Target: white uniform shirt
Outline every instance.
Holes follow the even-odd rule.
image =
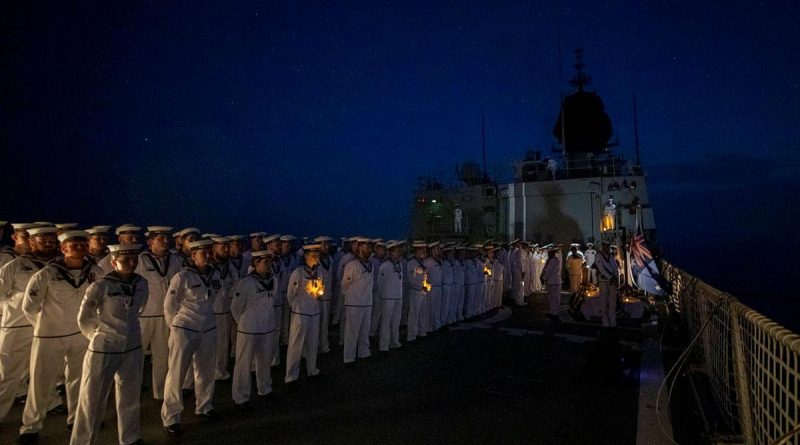
[[[222,289],[214,303],[214,313],[218,315],[224,315],[231,312],[231,303],[235,286],[238,280],[238,271],[234,265],[228,261],[224,263],[212,263],[214,267],[218,270],[222,284]]]
[[[163,315],[164,301],[171,278],[182,269],[182,262],[180,258],[177,254],[169,252],[165,256],[160,258],[150,252],[142,252],[139,256],[139,261],[136,272],[146,280],[148,287],[148,298],[140,317],[158,317]]]
[[[612,279],[616,279],[618,275],[618,264],[614,255],[610,253],[607,258],[602,254],[597,255],[595,262],[596,268],[598,272],[598,277],[600,281],[608,281]]]
[[[428,276],[428,282],[431,284],[432,288],[441,288],[443,281],[443,276],[442,265],[441,261],[433,257],[427,257],[423,262],[427,272]]]
[[[0,267],[1,267],[7,264],[17,257],[16,253],[11,247],[7,246],[3,246],[0,250]]]
[[[20,256],[0,268],[0,301],[3,305],[3,314],[0,325],[4,328],[14,328],[28,326],[32,325],[26,317],[22,307],[24,297],[27,286],[33,274],[42,269],[47,263],[43,261],[37,260],[29,256]]]
[[[445,286],[452,286],[454,283],[454,274],[455,260],[452,261],[447,259],[444,259],[441,264],[442,274],[442,284]]]
[[[426,272],[424,264],[420,260],[415,257],[407,261],[407,287],[413,291],[422,292],[423,283]]]
[[[378,281],[376,294],[379,299],[384,300],[401,300],[403,295],[403,274],[401,264],[390,259],[388,259],[381,264],[378,274]]]
[[[168,325],[196,332],[206,332],[216,327],[216,320],[213,310],[213,304],[218,295],[222,291],[223,287],[218,270],[210,265],[206,274],[201,274],[194,266],[184,268],[172,278],[164,303],[164,316]]]
[[[90,285],[87,289],[78,313],[78,324],[83,335],[89,339],[88,349],[94,352],[117,353],[124,353],[141,347],[141,333],[139,315],[148,298],[148,285],[145,279],[136,274],[130,282],[122,280],[116,272],[112,272]]]
[[[304,265],[296,268],[290,276],[287,292],[287,299],[292,312],[302,315],[311,316],[319,314],[320,310],[320,304],[317,297],[309,293],[307,287],[309,282],[316,280],[322,280],[318,272],[319,266],[312,269]],[[323,281],[322,286],[328,286]]]
[[[329,257],[321,257],[317,272],[324,282],[324,292],[322,297],[320,297],[320,301],[329,301],[332,299],[334,283],[334,266]]]
[[[275,324],[273,302],[277,289],[277,281],[273,275],[263,278],[254,273],[246,276],[237,283],[231,305],[231,312],[234,319],[237,323],[237,331],[248,334],[266,334],[275,330]]]
[[[587,268],[592,268],[593,264],[594,265],[597,253],[596,250],[592,249],[588,249],[584,252],[584,256]]]
[[[80,332],[77,321],[78,312],[85,293],[90,284],[100,278],[103,274],[102,270],[87,259],[77,274],[73,274],[64,264],[62,260],[51,262],[31,277],[25,292],[22,308],[27,318],[34,327],[34,337],[60,337],[73,335]]]
[[[543,282],[549,285],[556,285],[562,283],[561,272],[561,267],[560,262],[556,256],[552,258],[548,258],[543,269],[541,276]]]
[[[511,260],[511,269],[514,276],[518,277],[522,277],[523,273],[527,273],[528,271],[530,258],[527,252],[523,249],[517,249],[512,253]]]
[[[359,259],[355,259],[347,264],[344,269],[344,273],[342,283],[342,293],[344,296],[344,305],[349,306],[364,307],[372,305],[373,277],[373,270],[372,263],[368,261],[363,262]]]

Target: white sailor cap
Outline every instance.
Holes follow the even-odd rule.
[[[246,239],[247,238],[243,235],[233,235],[228,237],[229,241],[229,242],[238,241],[242,241]]]
[[[585,245],[587,245],[587,247],[591,248],[595,245],[591,242],[589,242]]]
[[[253,259],[264,258],[274,258],[275,255],[270,251],[268,250],[258,250],[260,251],[255,251],[251,252],[251,255]]]
[[[434,241],[427,244],[427,247],[430,248],[436,247],[440,245],[440,242],[438,241]]]
[[[191,251],[205,248],[209,247],[214,243],[209,239],[199,239],[201,240],[194,241],[189,243],[188,246]]]
[[[267,233],[265,232],[252,232],[254,233],[250,233],[249,236],[251,238],[263,237],[267,235]]]
[[[54,226],[58,229],[64,230],[68,229],[72,229],[78,226],[78,223],[58,223]]]
[[[391,240],[386,243],[386,248],[391,249],[395,248],[396,247],[400,247],[407,243],[406,242],[405,240]]]
[[[221,237],[221,235],[216,233],[205,233],[200,235],[200,238],[211,239],[217,237]]]
[[[489,244],[495,243],[493,239],[489,239],[487,240],[482,244],[485,246]]]
[[[13,223],[11,224],[14,230],[26,231],[33,228],[38,227],[34,224],[30,223]]]
[[[315,238],[312,240],[319,243],[326,242],[330,242],[334,240],[330,237],[326,236],[319,236]]]
[[[138,255],[141,249],[141,244],[116,244],[107,246],[112,257],[120,255],[125,255],[129,254]]]
[[[295,236],[288,234],[290,235],[284,235],[280,237],[280,241],[285,242],[289,242],[293,241],[297,239]]]
[[[579,248],[580,246],[580,244],[578,243],[571,243],[570,246],[570,248]]]
[[[229,242],[230,241],[230,237],[222,236],[214,236],[210,238],[214,244],[225,244]]]
[[[360,244],[362,243],[369,244],[373,244],[374,242],[374,240],[370,238],[364,237],[357,237],[355,241]]]
[[[427,248],[428,246],[428,244],[423,240],[414,240],[412,244],[412,247],[416,249],[419,248]]]
[[[443,252],[455,251],[456,247],[457,246],[450,244],[446,244],[442,249]]]
[[[84,230],[91,235],[105,234],[109,233],[108,232],[111,228],[111,226],[95,226]]]
[[[377,240],[373,240],[376,246],[379,246],[386,247],[387,242],[386,244],[384,241],[380,239],[375,239]]]
[[[281,236],[280,234],[274,234],[264,238],[262,241],[264,243],[269,243],[278,240],[280,240]]]
[[[495,250],[496,248],[496,247],[493,242],[492,244],[491,242],[483,245],[483,249],[487,250]]]
[[[63,243],[69,240],[74,239],[88,239],[90,234],[85,231],[81,230],[72,230],[70,231],[66,231],[59,235],[58,236],[59,242]]]
[[[321,244],[317,243],[310,243],[312,244],[307,244],[303,246],[303,249],[304,253],[317,252],[321,251]]]
[[[116,228],[115,232],[116,236],[124,233],[129,233],[131,232],[136,233],[140,231],[141,227],[130,224],[125,224]]]
[[[199,235],[201,230],[195,227],[187,227],[189,228],[185,228],[178,232],[178,236],[184,237],[190,234],[194,234]]]
[[[145,235],[148,236],[152,234],[168,234],[172,232],[173,228],[174,227],[166,226],[148,226]]]
[[[535,243],[530,246],[533,248],[538,248],[539,246],[539,244],[537,243]]]
[[[511,240],[511,244],[515,244],[520,242],[520,239],[519,238],[515,238],[512,242]]]
[[[42,226],[38,227],[35,227],[27,230],[28,234],[30,237],[42,235],[53,235],[57,234],[57,228],[50,226]]]
[[[55,226],[52,222],[42,221],[32,223],[40,227],[49,226],[55,227]]]

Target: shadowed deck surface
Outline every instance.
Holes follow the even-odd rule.
[[[635,346],[642,339],[639,329],[620,329],[622,355],[634,366],[614,376],[601,371],[607,363],[597,340],[597,325],[574,323],[553,324],[543,319],[544,295],[529,297],[529,307],[497,310],[408,344],[401,349],[380,354],[373,340],[372,357],[344,366],[336,336],[332,336],[332,352],[320,356],[317,364],[323,375],[312,380],[302,376],[295,389],[282,384],[285,367],[273,367],[273,400],[256,402],[256,410],[244,413],[235,410],[230,396],[231,380],[216,383],[215,406],[221,418],[211,423],[201,422],[193,413],[194,397],[186,398],[182,436],[171,438],[162,430],[159,412],[161,404],[151,399],[149,391],[142,393],[142,433],[146,444],[272,443],[509,443],[632,444],[636,442],[639,388]],[[66,444],[69,440],[64,414],[47,417],[39,442],[50,445]],[[0,428],[0,443],[14,443],[23,407],[16,404]],[[115,411],[109,402],[100,444],[117,444]]]

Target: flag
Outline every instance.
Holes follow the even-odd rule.
[[[644,236],[640,227],[638,227],[630,243],[630,265],[632,276],[637,287],[652,294],[660,296],[666,294],[666,290],[657,265],[654,260],[650,251],[646,246]]]

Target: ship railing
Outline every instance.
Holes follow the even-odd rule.
[[[746,444],[800,444],[800,336],[785,328],[742,303],[732,296],[717,289],[666,261],[662,261],[663,276],[671,283],[670,301],[690,339],[698,338],[693,349],[695,359],[711,381],[711,390],[716,403],[729,427],[740,434]]]

